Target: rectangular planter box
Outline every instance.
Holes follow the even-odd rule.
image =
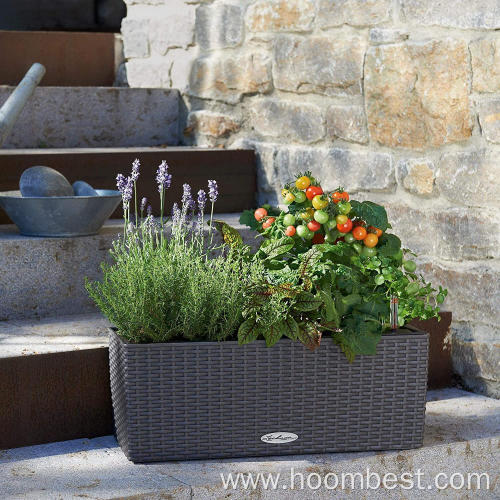
[[[383,336],[375,356],[360,356],[350,365],[341,350],[327,337],[318,350],[312,352],[299,343],[284,338],[270,349],[262,340],[242,346],[233,341],[221,342],[182,342],[158,344],[130,344],[112,332],[109,347],[112,398],[118,442],[129,459],[136,462],[358,451],[416,448],[422,446],[425,410],[428,354],[428,334],[405,329]]]

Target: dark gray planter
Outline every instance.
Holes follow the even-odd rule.
[[[422,445],[423,436],[427,378],[428,334],[404,329],[394,334],[384,335],[374,356],[360,356],[351,365],[331,339],[325,338],[318,350],[312,352],[299,343],[283,339],[270,349],[261,340],[242,346],[234,342],[182,342],[159,344],[132,344],[125,342],[113,332],[110,339],[110,363],[112,396],[118,442],[129,459],[136,462],[337,452],[417,448]]]

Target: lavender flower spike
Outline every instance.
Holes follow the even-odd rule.
[[[145,209],[147,204],[147,198],[145,197],[143,197],[141,201],[140,208],[141,213],[144,212]]]
[[[119,190],[122,194],[126,186],[127,181],[123,174],[119,173],[116,178],[116,185],[118,190]]]
[[[125,184],[122,191],[122,197],[124,208],[128,208],[131,199],[133,194],[133,182],[131,177],[127,177],[125,181]]]
[[[131,177],[133,182],[135,182],[138,180],[140,173],[140,163],[139,159],[135,159],[132,164],[132,168]]]
[[[172,175],[168,173],[168,166],[166,161],[162,161],[157,170],[156,180],[157,182],[159,191],[162,192],[163,189],[167,189],[171,186]]]
[[[191,193],[191,188],[189,184],[183,184],[183,191],[182,200],[181,198],[182,203],[187,209],[192,208],[193,204],[194,204]]]
[[[214,180],[208,180],[209,194],[209,198],[212,203],[213,203],[217,200],[218,194],[218,189],[217,182]]]
[[[197,197],[198,207],[201,214],[204,210],[207,199],[207,198],[206,194],[204,190],[199,190],[197,194]]]
[[[147,215],[150,216],[152,215],[152,207],[151,205],[147,205]]]

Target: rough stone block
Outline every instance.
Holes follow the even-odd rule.
[[[448,0],[399,0],[401,7],[403,16],[406,21],[414,25],[439,26],[451,28],[474,29],[496,29],[500,28],[500,5],[498,0],[454,0],[451,2]]]
[[[479,118],[479,122],[481,127],[482,133],[486,140],[492,143],[500,144],[500,99],[495,99],[481,102],[477,104]]]
[[[227,4],[216,4],[212,5],[203,5],[198,8],[196,12],[196,40],[202,49],[207,50],[218,49],[237,46],[241,43],[243,36],[243,12],[240,6]]]
[[[313,0],[260,0],[249,6],[246,16],[246,24],[250,32],[278,32],[311,31],[315,13],[315,5]]]
[[[465,41],[446,39],[417,43],[409,42],[401,44],[372,47],[368,50],[365,65],[365,95],[369,129],[371,138],[383,145],[391,147],[400,147],[421,150],[467,139],[471,136],[472,126],[469,108],[468,85],[468,55]]]
[[[466,260],[472,260],[491,259],[500,257],[500,252],[497,235],[500,231],[500,219],[493,210],[482,210],[466,208],[451,208],[439,210],[413,208],[401,203],[390,202],[385,204],[394,233],[400,237],[404,246],[411,249],[420,255],[432,255],[442,259],[459,261]]]
[[[407,31],[399,29],[390,29],[374,28],[370,30],[369,35],[370,42],[374,45],[379,45],[384,44],[395,43],[404,41],[408,39],[409,35]]]
[[[289,35],[279,35],[275,41],[273,58],[274,62],[273,72],[275,87],[282,90],[304,93],[310,92],[327,95],[360,94],[363,69],[363,64],[366,42],[362,37],[341,38],[328,36],[313,36],[305,38]]]
[[[239,130],[239,123],[234,119],[232,117],[225,114],[204,110],[191,112],[188,117],[187,124],[189,133],[206,135],[217,138],[229,135],[229,134]]]
[[[482,39],[474,41],[470,43],[470,48],[473,78],[472,76],[472,87],[475,92],[496,92],[500,91],[500,38],[496,39]]]
[[[494,152],[485,150],[476,150],[445,154],[438,163],[438,169],[436,175],[436,184],[440,191],[448,200],[459,205],[474,206],[485,206],[498,203],[498,194],[500,186],[500,177],[498,171],[498,157]]]
[[[190,83],[189,93],[197,97],[219,100],[234,104],[238,102],[244,94],[259,93],[265,93],[272,90],[271,60],[266,53],[260,52],[238,54],[234,56],[221,54],[200,58],[195,61],[192,67],[189,79]]]
[[[132,58],[136,57],[141,58],[149,57],[149,40],[148,36],[149,26],[149,20],[145,19],[134,19],[126,18],[122,20],[121,31],[123,37],[124,51],[124,56],[127,58]]]
[[[422,196],[429,196],[437,194],[437,190],[435,187],[435,166],[433,162],[426,158],[413,158],[399,161],[397,169],[398,180],[404,187],[410,193]]]
[[[159,57],[152,57],[145,59],[132,59],[126,62],[125,66],[126,68],[127,82],[130,87],[141,88],[170,88],[170,71],[172,64],[167,58]]]
[[[164,144],[175,145],[179,143],[178,125],[179,103],[179,93],[174,90],[126,88],[62,87],[38,87],[20,116],[19,120],[5,144],[5,148],[64,148],[83,147],[156,146]],[[0,87],[0,103],[4,102],[12,91],[12,87]],[[135,66],[135,61],[143,61],[139,59],[131,61]]]
[[[498,340],[500,336],[500,331],[497,325],[489,325],[481,323],[453,323],[451,337],[453,366],[454,370],[460,377],[465,386],[469,389],[496,398],[500,398],[500,373],[499,369],[500,363],[500,344]]]
[[[314,105],[269,99],[255,101],[251,109],[253,127],[261,135],[274,138],[284,138],[304,143],[313,143],[323,138],[325,134],[324,119],[320,108]]]
[[[345,24],[353,26],[370,26],[379,24],[390,20],[392,15],[392,0],[320,0],[318,11],[318,20],[320,27],[325,28],[336,27]]]
[[[369,139],[365,112],[363,106],[352,106],[332,105],[326,110],[327,132],[328,136],[333,139],[338,138],[351,142],[360,143],[367,143]]]
[[[500,310],[497,306],[500,302],[500,291],[498,287],[500,276],[500,268],[497,262],[492,261],[451,263],[437,262],[433,260],[424,262],[418,268],[426,278],[435,285],[441,285],[449,289],[449,293],[445,303],[446,309],[453,311],[453,321],[476,322],[498,325],[500,318]]]

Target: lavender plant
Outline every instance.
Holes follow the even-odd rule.
[[[200,189],[194,201],[189,184],[184,184],[181,204],[173,204],[171,219],[165,216],[165,195],[171,184],[172,178],[165,161],[159,165],[156,176],[161,207],[159,220],[155,219],[145,197],[140,201],[140,218],[131,221],[131,200],[137,201],[136,183],[139,176],[139,163],[136,159],[130,176],[117,175],[117,185],[122,194],[124,214],[124,235],[114,243],[111,253],[112,263],[102,263],[103,280],[86,283],[88,292],[102,312],[117,328],[120,335],[130,342],[163,342],[175,340],[224,340],[234,338],[241,322],[245,301],[244,293],[245,285],[255,279],[262,271],[261,263],[247,258],[244,248],[222,248],[213,244],[213,209],[218,196],[218,188],[215,180],[208,181],[208,193]],[[203,228],[207,201],[210,201],[210,218],[207,230]]]

